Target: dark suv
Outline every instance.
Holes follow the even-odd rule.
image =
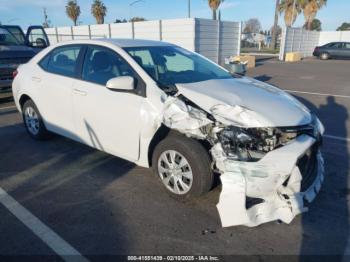
[[[25,63],[41,50],[49,45],[49,41],[47,36],[44,30],[41,26],[30,26],[25,34],[19,26],[11,25],[0,25],[0,89],[10,88],[12,83],[13,77],[13,73],[17,67],[21,64]]]
[[[313,55],[318,57],[323,60],[326,60],[332,58],[350,58],[350,42],[333,42],[325,45],[316,47],[313,53]]]

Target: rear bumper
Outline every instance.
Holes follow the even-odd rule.
[[[12,82],[13,80],[11,79],[7,79],[9,80],[0,80],[0,89],[4,89],[11,88]]]
[[[229,160],[217,164],[222,165],[228,171],[221,175],[222,187],[222,192],[217,206],[223,227],[238,225],[245,225],[251,227],[271,221],[280,220],[286,223],[290,223],[295,216],[307,210],[306,204],[312,202],[319,191],[324,177],[324,162],[315,139],[307,135],[303,135],[298,137],[291,143],[268,153],[264,158],[257,162],[240,162]],[[253,206],[247,206],[247,199],[258,199]]]
[[[8,88],[11,87],[13,79],[13,72],[17,69],[18,65],[19,64],[11,64],[9,65],[1,65],[0,68],[0,89]]]

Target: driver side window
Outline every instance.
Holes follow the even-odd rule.
[[[38,28],[36,29],[32,29],[29,33],[28,38],[29,44],[33,47],[38,47],[42,48],[48,46],[48,44],[46,40],[46,37],[42,29]]]
[[[129,76],[136,77],[132,69],[129,64],[116,53],[109,49],[102,47],[94,46],[88,48],[83,67],[82,78],[84,80],[105,86],[108,81],[113,78],[121,76]]]

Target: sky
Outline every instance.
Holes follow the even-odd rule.
[[[29,25],[42,24],[43,20],[43,8],[47,8],[47,13],[51,22],[52,26],[63,26],[72,25],[72,21],[65,15],[65,6],[68,0],[0,0],[0,22],[3,24],[17,24],[25,28]],[[106,23],[114,22],[117,19],[129,18],[135,16],[141,16],[149,20],[180,18],[188,17],[188,0],[143,0],[131,6],[129,5],[135,0],[103,0],[108,9],[107,15],[105,19]],[[263,30],[269,30],[273,24],[275,0],[225,0],[221,7],[221,14],[222,20],[235,21],[245,21],[251,18],[258,18],[262,25]],[[350,22],[350,0],[328,0],[328,5],[321,10],[316,17],[322,21],[322,30],[334,30],[344,22]],[[191,17],[211,18],[211,13],[206,0],[191,0]],[[93,0],[78,0],[81,10],[81,15],[78,21],[82,24],[94,24],[95,21],[90,12],[90,7]],[[294,25],[298,27],[303,25],[304,19],[301,14]],[[279,23],[282,27],[284,24],[283,16],[280,16]]]

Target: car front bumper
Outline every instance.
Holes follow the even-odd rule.
[[[221,150],[220,145],[214,146],[212,152],[215,156],[217,168],[226,171],[221,175],[222,189],[217,207],[223,227],[239,225],[245,225],[251,227],[271,221],[280,220],[286,223],[290,223],[295,216],[307,210],[306,204],[313,201],[316,195],[319,191],[324,178],[324,162],[318,146],[318,141],[312,137],[307,135],[301,135],[287,145],[267,153],[259,162],[243,162],[231,160],[224,157],[220,158]],[[249,206],[248,202],[255,199],[255,204]]]

